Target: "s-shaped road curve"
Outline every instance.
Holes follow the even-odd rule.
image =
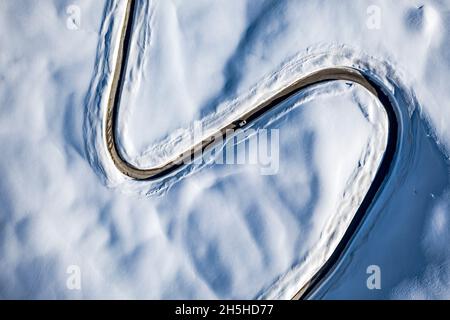
[[[369,75],[355,68],[344,66],[320,69],[300,78],[268,99],[221,128],[214,134],[191,147],[185,152],[158,166],[147,168],[139,168],[131,164],[118,152],[115,135],[118,112],[123,84],[125,77],[128,54],[136,4],[135,0],[128,0],[123,26],[120,36],[119,49],[106,112],[106,124],[104,128],[104,137],[110,157],[119,171],[130,178],[138,180],[151,180],[161,178],[172,173],[190,161],[200,151],[204,151],[224,141],[216,137],[225,138],[227,130],[245,129],[247,125],[295,94],[314,85],[338,80],[342,80],[360,85],[379,100],[386,111],[389,125],[388,139],[386,149],[379,167],[370,187],[346,231],[331,256],[309,281],[298,290],[293,299],[305,299],[317,288],[338,263],[377,195],[381,190],[390,171],[396,155],[400,133],[395,105],[386,90]]]

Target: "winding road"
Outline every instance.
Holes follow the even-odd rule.
[[[298,290],[293,299],[305,299],[315,290],[330,273],[342,257],[352,238],[383,187],[391,169],[396,155],[400,134],[400,129],[395,101],[384,87],[368,74],[354,68],[346,66],[339,66],[317,70],[300,78],[271,97],[216,131],[216,133],[194,145],[184,152],[161,165],[149,168],[139,168],[129,163],[118,151],[115,133],[121,94],[126,72],[127,60],[131,39],[136,1],[128,0],[123,26],[121,33],[117,58],[106,114],[106,122],[104,128],[104,137],[109,154],[117,169],[126,176],[138,180],[149,180],[161,178],[174,172],[182,167],[196,155],[222,142],[226,135],[227,130],[244,129],[251,123],[287,99],[301,91],[314,85],[333,81],[342,80],[360,85],[379,100],[386,111],[389,125],[388,139],[386,149],[379,167],[370,187],[345,233],[331,256],[309,281]]]

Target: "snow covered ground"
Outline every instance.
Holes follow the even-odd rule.
[[[186,170],[176,177],[154,183],[132,181],[120,175],[107,157],[101,130],[126,1],[44,0],[35,2],[7,0],[0,3],[0,146],[0,298],[245,298],[264,297],[287,298],[318,269],[336,245],[368,187],[385,148],[386,122],[383,110],[364,89],[341,82],[317,86],[295,97],[253,125],[258,129],[279,129],[279,169],[275,175],[262,175],[256,166],[207,164]],[[184,147],[195,120],[210,130],[304,74],[322,67],[343,64],[357,67],[377,76],[399,101],[407,137],[393,175],[335,272],[312,297],[317,298],[450,298],[450,189],[449,159],[450,141],[450,2],[446,1],[201,1],[139,1],[126,85],[121,104],[119,130],[120,148],[130,162],[143,166],[155,165]],[[380,265],[382,289],[370,290],[366,287],[367,266]],[[81,290],[67,286],[73,265],[81,272]]]

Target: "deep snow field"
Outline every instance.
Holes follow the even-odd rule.
[[[376,100],[359,86],[340,81],[316,86],[300,93],[251,125],[255,130],[278,129],[280,146],[273,160],[274,174],[264,175],[256,165],[223,165],[211,163],[188,166],[173,176],[153,182],[130,180],[119,173],[110,160],[101,133],[126,5],[125,0],[5,0],[0,2],[0,298],[274,298],[289,299],[331,255],[368,189],[383,155],[388,128],[385,112]],[[338,65],[354,66],[376,77],[398,101],[404,137],[391,177],[335,270],[311,296],[316,299],[353,298],[375,299],[450,298],[450,1],[421,1],[193,0],[138,1],[125,86],[121,100],[118,134],[120,152],[132,163],[144,167],[155,166],[191,144],[190,135],[199,122],[206,130],[213,130],[235,115],[247,110],[301,76],[319,68]],[[367,286],[367,266],[378,265],[381,271],[381,290],[369,290]],[[73,288],[67,285],[74,265],[81,274],[81,288]]]

